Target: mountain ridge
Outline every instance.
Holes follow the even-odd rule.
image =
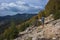
[[[16,15],[13,15],[13,16],[7,15],[7,16],[0,16],[0,31],[2,30],[3,31],[5,29],[9,27],[12,21],[12,19],[17,26],[17,25],[22,23],[30,19],[30,18],[38,14],[16,14]],[[3,29],[3,30],[2,29]]]

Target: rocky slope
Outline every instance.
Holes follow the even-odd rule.
[[[52,20],[54,19],[50,17],[52,16],[50,16],[46,18],[44,28],[42,30],[42,25],[38,26],[39,27],[32,25],[34,26],[31,26],[24,31],[19,33],[19,37],[18,37],[15,39],[13,40],[60,40],[60,19],[56,20]]]
[[[44,12],[48,17],[46,18],[44,28],[42,30],[42,25],[38,26],[39,27],[35,26],[32,26],[28,28],[23,32],[20,32],[19,34],[20,36],[14,40],[60,40],[60,18],[59,20],[60,16],[60,0],[49,0],[49,1],[46,6]],[[58,20],[53,20],[53,18],[50,16],[49,15],[51,14],[54,14],[54,19],[56,19]]]

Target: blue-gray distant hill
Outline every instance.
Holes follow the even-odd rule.
[[[28,13],[20,14],[18,12],[18,14],[11,16],[10,15],[4,16],[0,16],[0,32],[4,31],[3,30],[9,27],[12,20],[14,21],[16,25],[17,25],[24,22],[28,20],[32,17],[38,14],[26,14]],[[1,30],[2,30],[3,31],[1,31]]]

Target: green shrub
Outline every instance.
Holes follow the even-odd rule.
[[[28,26],[29,28],[29,23],[25,23],[21,24],[19,29],[20,31],[24,31]]]
[[[54,13],[53,17],[54,17],[55,20],[60,18],[60,11],[56,11],[58,12]]]
[[[4,34],[3,32],[4,38],[8,40],[13,39],[17,37],[19,32],[18,33],[18,29],[17,29],[15,24],[13,23],[15,22],[11,22],[11,27],[5,30]]]
[[[0,40],[4,40],[4,38],[2,34],[0,34]]]

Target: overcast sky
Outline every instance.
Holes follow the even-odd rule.
[[[0,16],[9,15],[13,15],[19,13],[36,13],[43,9],[44,9],[45,5],[47,4],[48,0],[0,0]]]

